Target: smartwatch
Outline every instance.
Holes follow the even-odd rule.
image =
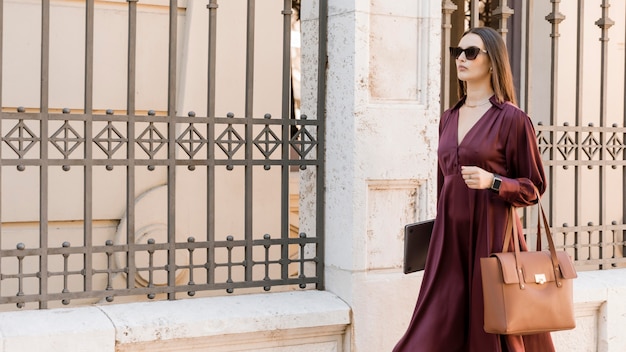
[[[493,174],[493,180],[492,184],[490,188],[491,190],[497,193],[499,192],[502,180],[500,176],[496,174]]]

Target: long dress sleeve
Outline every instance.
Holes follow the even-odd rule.
[[[537,143],[536,138],[535,130],[529,117],[521,110],[515,108],[515,113],[511,120],[511,127],[509,136],[509,140],[506,146],[507,175],[502,175],[502,183],[500,189],[499,195],[513,205],[517,207],[532,205],[537,202],[537,191],[540,195],[545,192],[546,186],[544,169]]]

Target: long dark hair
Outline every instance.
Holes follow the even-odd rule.
[[[484,44],[492,66],[491,78],[491,82],[497,101],[501,103],[507,101],[517,105],[516,95],[513,80],[508,53],[504,42],[500,34],[490,27],[475,27],[466,31],[463,36],[472,33],[478,35],[482,40]],[[466,87],[465,82],[459,80],[458,91],[459,99],[466,95]]]

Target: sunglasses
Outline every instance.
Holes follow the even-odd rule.
[[[465,52],[465,56],[467,60],[475,60],[478,55],[481,52],[487,53],[487,51],[474,46],[470,46],[470,47],[464,49],[459,47],[449,47],[450,53],[455,59],[458,59],[460,55],[464,52]]]

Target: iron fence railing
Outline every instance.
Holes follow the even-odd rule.
[[[122,167],[126,172],[127,184],[135,183],[132,170],[145,169],[153,171],[163,168],[174,171],[173,177],[204,170],[204,175],[217,168],[234,171],[238,168],[250,168],[257,172],[268,172],[273,168],[288,169],[293,166],[305,170],[319,167],[317,131],[319,120],[226,117],[220,118],[189,116],[185,117],[27,113],[4,113],[2,117],[3,127],[1,170],[11,168],[21,173],[35,168],[40,175],[37,186],[41,192],[40,216],[45,217],[49,180],[45,176],[55,169],[69,172],[78,167],[94,189],[100,186],[94,181],[94,174],[103,170],[110,172]],[[176,236],[161,242],[149,237],[141,244],[135,235],[134,223],[127,221],[128,237],[119,243],[111,239],[98,243],[85,236],[79,245],[64,240],[58,248],[51,244],[50,224],[43,223],[38,245],[28,245],[24,242],[15,242],[13,250],[6,247],[11,236],[5,234],[0,252],[3,286],[14,286],[17,290],[0,298],[0,303],[16,303],[22,307],[24,303],[48,300],[69,301],[73,299],[101,297],[111,301],[114,296],[146,294],[152,298],[157,294],[168,293],[173,299],[176,292],[187,292],[192,296],[196,291],[223,289],[232,292],[235,288],[252,287],[268,288],[278,285],[297,285],[320,284],[318,275],[305,276],[305,263],[318,264],[319,257],[305,253],[320,244],[320,237],[304,233],[290,238],[289,233],[265,234],[259,238],[251,233],[218,237],[214,234],[192,234],[184,241],[178,241]],[[168,184],[168,206],[172,214],[171,222],[176,222],[176,188],[169,177]],[[41,285],[25,285],[29,277],[43,283],[56,277],[62,278],[63,284],[55,287]],[[67,279],[78,275],[91,290],[71,288]],[[86,143],[107,157],[82,156]],[[121,252],[129,264],[142,262],[145,266],[117,265],[113,259]],[[114,287],[113,278],[121,273],[128,278],[125,287]],[[154,275],[160,272],[168,276],[167,285],[155,285]],[[293,149],[297,156],[285,160],[280,158],[281,149]],[[280,139],[283,130],[288,130],[297,125],[298,131],[286,140]],[[174,284],[181,269],[189,273],[187,282]],[[86,263],[74,270],[70,264],[74,257],[81,257]],[[88,133],[94,137],[88,139],[83,132],[88,124],[102,126]],[[219,183],[204,176],[210,194]],[[161,252],[168,256],[165,264],[157,265],[155,258]],[[147,277],[145,287],[137,287],[135,276]],[[50,154],[58,149],[60,158],[40,158],[42,154]],[[99,289],[93,278],[100,274],[106,277]],[[84,189],[85,204],[93,202],[92,193]],[[239,131],[256,131],[252,138],[244,139]],[[61,256],[64,260],[55,267],[51,263],[54,256]],[[175,150],[173,158],[162,152],[173,145]],[[244,157],[245,149],[256,150],[255,157]],[[289,247],[298,247],[297,255],[289,256]],[[83,221],[84,228],[93,230],[93,222]],[[186,251],[184,264],[176,257]],[[128,149],[135,149],[134,158],[128,158]],[[106,255],[107,260],[93,260],[97,255]],[[127,219],[132,218],[133,205],[127,211]],[[288,194],[283,194],[281,202],[289,203]],[[4,187],[23,187],[29,185],[13,184]],[[253,174],[245,179],[251,187]],[[220,268],[224,269],[221,282],[218,278]],[[269,272],[272,266],[281,267],[278,271]],[[149,258],[140,262],[139,255],[145,255]],[[34,257],[39,265],[29,265]],[[168,226],[167,232],[174,231],[174,226]],[[134,136],[129,136],[129,130],[135,130]],[[41,135],[46,129],[48,137]],[[196,156],[209,154],[208,158]],[[169,130],[176,131],[169,137]]]
[[[307,116],[292,117],[290,42],[291,0],[286,0],[276,18],[283,23],[281,36],[275,36],[282,48],[281,90],[277,90],[281,116],[254,116],[255,58],[255,6],[264,2],[247,1],[244,25],[247,29],[244,101],[244,116],[216,116],[216,84],[219,5],[217,0],[206,0],[208,25],[207,116],[198,116],[192,112],[182,116],[176,112],[180,8],[177,0],[169,0],[169,23],[168,40],[167,111],[136,111],[138,20],[138,0],[127,1],[128,32],[126,112],[94,109],[94,74],[95,0],[85,0],[84,108],[76,110],[49,107],[51,1],[41,0],[41,63],[38,107],[4,109],[0,113],[0,183],[3,189],[0,210],[8,210],[20,201],[20,192],[38,195],[33,202],[22,206],[35,214],[32,218],[2,218],[0,229],[0,305],[22,308],[46,308],[78,302],[111,301],[116,297],[145,295],[149,298],[175,299],[215,290],[258,289],[269,290],[275,286],[323,289],[323,228],[324,60],[319,60],[318,110]],[[140,229],[138,205],[143,182],[154,178],[166,180],[150,194],[160,193],[164,198],[162,218],[156,223]],[[99,201],[119,195],[125,211],[123,220],[94,218]],[[319,1],[319,58],[325,58],[326,1]],[[58,210],[77,195],[80,199],[80,216],[71,218]],[[199,231],[180,233],[177,226],[188,221],[201,208]],[[259,195],[266,186],[276,190],[268,200]],[[0,29],[7,24],[2,15],[6,1],[0,0]],[[305,198],[308,216],[296,210]],[[190,198],[187,182],[199,185]],[[218,224],[227,222],[230,232],[220,232]],[[263,220],[277,225],[262,229]],[[298,225],[305,217],[309,220],[304,229]],[[12,82],[5,82],[0,89],[11,89]],[[110,236],[115,230],[123,236]]]
[[[605,269],[626,265],[626,243],[625,239],[626,229],[622,216],[624,190],[617,186],[614,192],[609,192],[610,185],[624,179],[626,165],[625,146],[626,127],[618,127],[570,126],[566,123],[562,126],[546,126],[540,123],[536,126],[539,150],[544,156],[544,164],[551,178],[550,187],[554,188],[550,202],[552,210],[551,228],[557,246],[568,251],[578,266],[593,269]],[[607,173],[613,173],[612,181],[607,181]],[[566,219],[558,224],[556,219]]]

